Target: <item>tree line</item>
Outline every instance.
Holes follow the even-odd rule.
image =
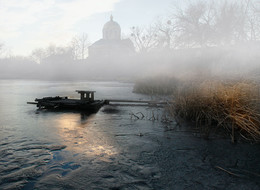
[[[190,1],[184,0],[173,6],[169,15],[156,20],[148,26],[137,26],[131,27],[131,31],[126,37],[131,39],[136,49],[137,55],[133,58],[128,60],[129,63],[139,62],[138,69],[143,64],[148,63],[151,65],[160,58],[170,63],[177,62],[182,62],[183,58],[173,53],[174,51],[187,50],[185,54],[189,54],[191,58],[185,61],[190,62],[194,61],[192,49],[204,49],[218,47],[244,46],[246,44],[255,44],[259,43],[260,35],[260,3],[255,0],[202,0]],[[82,34],[74,37],[68,45],[61,47],[54,45],[50,45],[45,48],[38,48],[32,51],[31,55],[26,57],[18,56],[4,56],[6,51],[4,43],[0,43],[0,68],[0,78],[25,78],[29,76],[35,78],[45,72],[46,78],[54,76],[61,72],[60,77],[64,77],[70,73],[82,73],[79,75],[84,76],[86,70],[90,70],[87,65],[99,68],[94,63],[92,64],[87,60],[88,54],[88,48],[90,44],[87,33]],[[222,56],[223,52],[219,51],[212,51],[203,59],[209,62],[216,57]],[[167,51],[169,57],[163,57]],[[77,64],[76,68],[70,65]],[[201,58],[196,62],[202,62]]]
[[[258,1],[250,0],[238,0],[234,1],[230,0],[221,0],[217,1],[213,0],[200,0],[198,1],[194,1],[187,3],[189,1],[183,1],[183,4],[179,4],[173,7],[172,13],[166,18],[158,20],[146,27],[132,27],[131,32],[130,39],[134,42],[135,46],[139,52],[147,52],[153,49],[164,48],[178,49],[183,48],[206,47],[233,45],[249,42],[255,42],[260,40],[260,4]]]
[[[171,13],[167,16],[157,20],[147,26],[135,26],[131,27],[131,33],[125,36],[131,39],[135,47],[137,52],[148,52],[157,49],[178,49],[183,48],[206,47],[232,45],[248,42],[255,42],[260,40],[260,3],[255,0],[203,0],[191,1],[185,0],[172,7]],[[88,54],[88,47],[90,44],[87,33],[82,34],[74,37],[68,46],[62,47],[57,47],[53,44],[46,48],[38,48],[32,51],[30,58],[37,63],[42,63],[49,59],[55,55],[60,55],[69,56],[73,60],[83,60],[87,58]],[[4,44],[0,42],[0,56],[4,51]]]

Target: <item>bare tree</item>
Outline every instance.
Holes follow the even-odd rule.
[[[194,3],[190,3],[187,7],[183,8],[175,7],[174,14],[172,14],[172,22],[174,23],[175,35],[175,42],[177,47],[187,47],[206,46],[212,43],[213,36],[212,31],[215,20],[214,19],[215,13],[214,6],[214,2],[206,3],[203,1],[197,1]]]
[[[44,58],[46,58],[47,53],[46,52],[43,48],[40,48],[33,50],[31,54],[32,61],[33,59],[36,63],[41,64]]]
[[[0,56],[2,56],[3,50],[3,45],[4,44],[0,43]]]
[[[72,52],[70,47],[60,47],[52,44],[45,48],[46,49],[41,48],[35,49],[36,50],[32,51],[31,58],[33,60],[37,63],[40,64],[49,64],[49,63],[53,64],[57,64],[63,61],[65,63],[66,61],[66,63],[71,61],[73,56],[72,57]]]
[[[181,47],[199,47],[220,45],[229,44],[234,44],[240,42],[244,42],[248,40],[255,40],[259,39],[259,31],[260,21],[259,15],[257,12],[256,3],[252,0],[244,0],[230,1],[226,0],[216,1],[208,1],[198,0],[191,3],[184,7],[175,7],[171,19],[174,31],[174,43]]]
[[[248,39],[252,41],[256,41],[256,40],[260,39],[260,1],[248,0],[246,12],[247,18],[247,23],[249,31],[248,32]]]
[[[88,54],[88,47],[90,44],[88,39],[88,35],[84,33],[80,36],[76,36],[72,39],[71,43],[71,47],[74,55],[74,59],[79,59],[83,60],[87,58]]]
[[[170,20],[159,20],[156,22],[156,26],[158,29],[158,47],[166,49],[170,49],[170,48],[174,47],[175,44],[173,43],[175,35],[174,35],[176,31],[176,27],[172,21]]]
[[[2,57],[6,52],[5,44],[1,42],[0,43],[0,56]]]
[[[245,3],[231,2],[226,1],[220,5],[217,11],[215,29],[215,33],[217,33],[217,37],[216,41],[218,41],[223,44],[233,44],[240,41],[245,41],[246,39],[246,30],[245,26],[246,22],[246,7]]]
[[[157,27],[153,26],[148,26],[150,27],[142,27],[144,28],[138,27],[132,27],[131,29],[131,33],[130,38],[134,44],[135,47],[138,52],[147,52],[152,49],[158,47],[159,42],[158,41],[158,33],[159,31]]]
[[[45,48],[38,48],[32,51],[31,56],[31,57],[36,63],[41,64],[42,64],[45,59],[51,56],[58,54],[62,54],[63,48],[59,47],[55,47],[57,46],[53,44],[50,44],[47,48],[43,49]]]
[[[2,43],[0,43],[0,52],[1,52],[4,46],[4,44]]]

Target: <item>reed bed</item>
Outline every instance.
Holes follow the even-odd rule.
[[[203,131],[208,132],[215,126],[224,128],[232,138],[232,142],[234,142],[238,136],[242,137],[247,140],[260,142],[260,91],[259,84],[249,81],[234,81],[228,82],[210,81],[206,81],[198,84],[185,85],[180,88],[174,99],[174,104],[171,111],[174,112],[174,115],[195,122],[197,127]]]

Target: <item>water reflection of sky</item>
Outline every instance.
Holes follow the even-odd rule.
[[[139,108],[135,111],[128,108],[111,108],[104,110],[104,107],[97,113],[92,115],[70,112],[53,112],[45,110],[40,111],[33,105],[27,105],[26,102],[39,98],[47,96],[79,96],[74,90],[81,89],[97,90],[96,99],[114,98],[135,99],[142,99],[143,96],[132,93],[132,84],[107,82],[106,83],[92,82],[59,82],[37,81],[0,81],[0,95],[1,99],[0,104],[0,158],[0,164],[1,178],[6,180],[6,183],[0,185],[0,190],[3,186],[10,185],[17,188],[17,183],[20,183],[22,188],[25,183],[24,189],[31,189],[35,183],[36,189],[46,189],[46,184],[54,184],[55,188],[62,178],[62,184],[65,182],[71,184],[71,180],[65,180],[70,176],[75,180],[75,188],[82,179],[89,179],[89,183],[94,184],[98,180],[99,183],[104,183],[104,187],[111,183],[104,182],[104,178],[97,176],[101,173],[105,176],[111,172],[105,168],[111,164],[119,170],[122,166],[117,164],[119,159],[122,163],[126,163],[126,171],[128,167],[129,158],[126,156],[129,149],[134,151],[134,156],[136,148],[140,143],[144,144],[145,138],[136,135],[140,133],[147,134],[143,131],[151,132],[151,125],[136,125],[135,121],[130,120],[129,112],[139,112]],[[74,178],[73,175],[78,172],[80,177]],[[94,172],[85,172],[90,170]],[[83,173],[85,177],[81,178]]]
[[[109,134],[99,129],[99,123],[102,124],[102,122],[97,122],[97,118],[99,117],[99,114],[87,115],[83,113],[68,113],[57,116],[56,122],[57,120],[57,132],[63,144],[67,146],[67,150],[77,154],[79,153],[88,157],[99,157],[103,160],[105,160],[109,157],[117,154],[118,152],[116,148],[113,145],[112,139],[110,139]],[[104,113],[102,119],[102,120],[106,120]]]

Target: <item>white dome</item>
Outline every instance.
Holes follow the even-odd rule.
[[[111,21],[109,21],[104,25],[103,30],[103,39],[111,40],[120,39],[121,39],[121,30],[120,26],[117,22],[113,21],[113,18],[111,14],[110,20]]]

